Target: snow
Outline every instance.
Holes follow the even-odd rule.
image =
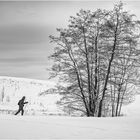
[[[80,117],[48,116],[29,116],[25,115],[25,116],[4,115],[0,115],[0,139],[103,139],[136,139],[140,139],[140,115],[139,110],[138,103],[140,100],[140,95],[136,95],[136,101],[125,108],[123,110],[127,112],[126,116],[120,117],[108,117],[104,118],[88,117]],[[134,114],[130,115],[132,109]]]
[[[18,100],[19,100],[24,96],[26,96],[26,101],[30,102],[26,105],[26,109],[25,113],[29,115],[36,115],[40,114],[44,115],[48,114],[64,114],[64,112],[58,107],[57,102],[58,101],[62,98],[62,96],[58,94],[54,94],[54,93],[44,95],[40,95],[40,93],[44,92],[51,88],[55,87],[56,84],[55,83],[51,81],[39,80],[23,78],[12,77],[0,76],[0,113],[7,113],[8,110],[15,112],[18,108],[18,104],[17,106]]]
[[[140,118],[127,117],[109,118],[97,118],[89,117],[91,118],[81,117],[58,117],[29,116],[2,116],[4,115],[0,116],[0,139],[97,139],[101,138],[108,139],[139,139],[140,137],[140,128],[139,121],[140,123]]]
[[[17,116],[10,114],[4,115],[6,114],[0,114],[0,139],[41,139],[100,139],[130,139],[140,139],[140,95],[137,95],[135,101],[127,106],[124,106],[122,110],[124,115],[120,117],[108,117],[104,118],[90,117],[72,117],[64,116],[63,112],[56,106],[56,102],[61,99],[60,95],[53,94],[49,94],[44,96],[38,96],[39,91],[42,90],[42,91],[46,90],[46,86],[40,82],[33,80],[2,77],[0,80],[0,88],[4,87],[6,89],[5,93],[5,97],[8,96],[10,97],[7,103],[6,97],[0,104],[0,109],[12,110],[12,111],[17,109],[17,104],[15,98],[17,99],[29,90],[31,91],[29,95],[27,94],[27,98],[30,103],[29,105],[25,107],[25,111],[27,111],[24,116],[20,116],[20,114]],[[42,108],[47,110],[44,115],[36,113]],[[14,90],[15,86],[19,85],[19,90]],[[9,81],[14,81],[12,86]],[[47,80],[47,85],[49,85],[48,82]]]
[[[128,105],[123,107],[122,110],[123,114],[129,116],[136,116],[140,117],[140,95],[136,95],[135,97],[135,101]]]

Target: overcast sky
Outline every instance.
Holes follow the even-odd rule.
[[[58,2],[53,1],[37,2],[29,2],[25,1],[21,2],[13,2],[15,1],[8,2],[0,1],[0,76],[8,76],[21,77],[37,79],[42,79],[44,80],[48,78],[48,71],[45,69],[50,66],[51,63],[48,61],[47,57],[52,53],[54,45],[50,44],[48,36],[51,35],[55,35],[56,33],[55,29],[60,27],[64,27],[68,24],[69,16],[73,15],[74,16],[81,8],[86,9],[95,10],[99,8],[106,9],[112,9],[114,2],[110,1],[86,1],[68,2],[62,1],[64,2],[56,1]],[[128,1],[130,2],[126,2],[126,9],[137,15],[140,20],[140,2],[134,2]]]

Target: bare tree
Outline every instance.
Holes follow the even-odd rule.
[[[79,111],[88,116],[96,116],[100,117],[108,114],[104,110],[110,110],[110,102],[112,105],[112,117],[114,114],[114,110],[117,114],[120,112],[127,85],[131,80],[132,76],[130,76],[132,71],[137,71],[136,63],[139,56],[137,45],[138,34],[135,30],[139,28],[138,26],[139,22],[134,20],[132,15],[125,11],[123,11],[123,5],[120,1],[120,3],[116,5],[112,11],[102,10],[99,9],[94,12],[82,10],[74,17],[70,17],[70,23],[67,29],[56,29],[59,33],[59,37],[50,36],[51,42],[56,43],[57,47],[55,48],[54,52],[50,57],[55,62],[52,68],[52,77],[58,76],[60,80],[67,84],[61,88],[61,92],[63,93],[64,97],[61,103],[74,110]],[[104,114],[101,113],[105,112]]]
[[[127,75],[125,74],[129,75],[127,69],[127,73],[126,70],[126,65],[131,66],[132,66],[133,61],[130,60],[135,59],[137,59],[138,54],[137,56],[136,49],[139,53],[139,51],[136,47],[137,45],[138,33],[136,33],[136,29],[137,29],[139,23],[133,19],[133,16],[135,15],[130,15],[128,12],[124,11],[123,10],[123,5],[121,2],[115,6],[113,10],[110,14],[110,19],[107,20],[104,32],[108,35],[105,35],[107,39],[107,43],[109,40],[109,45],[106,47],[109,47],[110,56],[109,60],[108,65],[106,76],[103,90],[102,95],[102,97],[99,104],[99,111],[98,116],[101,117],[102,113],[102,105],[104,98],[106,94],[106,90],[108,86],[109,79],[110,73],[111,75],[111,70],[114,62],[121,61],[122,59],[121,60],[122,56],[125,62],[126,61],[128,60],[128,64],[122,64],[122,72],[118,71],[116,71],[121,77],[119,80],[117,84],[118,84],[118,88],[117,99],[118,99],[117,104],[117,108],[115,109],[119,110],[118,109],[119,102],[121,89],[123,82],[124,78],[123,77]],[[129,54],[129,58],[127,58],[126,58],[121,55],[126,55],[124,56],[128,57]],[[117,63],[115,69],[117,69]],[[130,51],[134,53],[129,53]],[[119,56],[118,58],[116,57]],[[126,50],[127,48],[127,52]]]

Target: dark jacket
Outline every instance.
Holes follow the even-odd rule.
[[[29,102],[24,102],[24,100],[23,99],[19,100],[18,104],[19,106],[20,107],[24,107],[24,104],[27,104]]]

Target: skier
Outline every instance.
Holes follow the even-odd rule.
[[[17,115],[21,110],[21,115],[25,114],[24,113],[24,108],[23,110],[24,104],[27,104],[29,102],[23,102],[25,101],[25,97],[24,95],[20,101],[19,99],[18,106],[19,104],[19,108],[18,111],[14,114]]]

